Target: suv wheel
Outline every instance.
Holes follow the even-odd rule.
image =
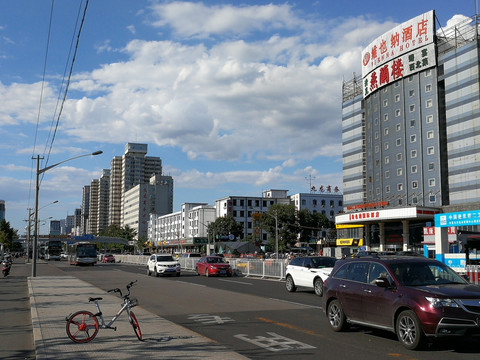
[[[340,302],[338,300],[334,300],[329,303],[328,307],[327,312],[328,319],[331,327],[334,331],[339,332],[346,329],[347,325],[346,318]]]
[[[296,291],[296,287],[293,279],[291,275],[287,275],[286,281],[285,284],[287,291],[291,292],[295,292]]]
[[[422,330],[421,324],[418,318],[414,312],[410,310],[402,311],[397,319],[396,328],[397,337],[404,347],[410,350],[420,349],[425,343],[425,337]]]
[[[158,274],[156,266],[154,269],[154,276],[157,277],[158,277]]]
[[[314,282],[314,286],[315,294],[319,296],[323,296],[323,282],[321,278],[316,278]]]
[[[150,276],[151,274],[151,273],[148,267],[147,268],[147,276]]]

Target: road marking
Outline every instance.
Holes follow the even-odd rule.
[[[245,285],[254,285],[251,283],[242,282],[238,281],[230,280],[223,279],[219,279],[219,281],[229,282],[234,283]]]
[[[256,319],[264,322],[273,324],[293,330],[299,331],[306,334],[311,335],[318,335],[323,336],[323,335],[312,330],[305,329],[297,326],[286,323],[277,322],[277,321],[269,319],[262,317],[256,317]]]
[[[187,281],[183,281],[177,280],[177,283],[180,283],[192,285],[202,287],[206,287],[208,286],[200,284],[192,283]]]
[[[223,324],[227,322],[232,322],[236,321],[228,317],[221,317],[217,315],[205,314],[193,314],[188,316],[188,320],[193,320],[197,322],[201,322],[203,324]]]
[[[298,341],[287,338],[272,332],[268,332],[266,333],[272,337],[268,338],[263,336],[257,336],[254,338],[248,338],[246,334],[240,334],[233,336],[235,337],[263,348],[273,352],[286,351],[308,349],[315,349],[315,347]]]
[[[295,302],[279,299],[274,298],[270,298],[268,299],[277,301],[291,304],[296,305],[298,305],[310,308],[322,309],[322,307],[321,306],[317,306],[311,305]]]

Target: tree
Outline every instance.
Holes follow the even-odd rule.
[[[279,252],[284,252],[289,248],[294,246],[297,241],[297,236],[301,229],[296,220],[295,207],[294,205],[286,204],[274,204],[269,208],[268,212],[262,214],[262,226],[269,234],[269,245],[271,249],[276,249],[276,232],[278,229],[278,242]]]
[[[242,236],[243,232],[243,226],[235,221],[234,217],[230,215],[225,215],[227,216],[217,218],[214,222],[209,224],[207,229],[209,238],[214,238],[218,239],[220,237],[227,237],[232,234],[235,238]]]
[[[10,223],[3,219],[0,223],[0,243],[2,243],[5,249],[9,249],[11,251],[19,251],[21,248],[21,244],[17,243],[14,243],[14,239],[18,239],[18,233],[16,229],[11,228]]]
[[[301,228],[300,235],[300,242],[309,242],[313,238],[317,239],[318,238],[323,237],[322,232],[330,229],[334,228],[334,223],[329,220],[325,215],[318,212],[310,213],[310,210],[304,209],[298,212],[298,221]]]
[[[128,225],[123,228],[120,227],[116,225],[111,225],[106,228],[107,229],[102,230],[99,232],[99,236],[112,237],[116,237],[125,239],[129,241],[133,241],[137,233],[134,229],[128,226]],[[116,245],[108,245],[110,249]]]

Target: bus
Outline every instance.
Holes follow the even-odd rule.
[[[97,262],[97,248],[96,244],[87,242],[79,242],[72,244],[68,245],[67,249],[68,259],[70,265],[95,265]]]
[[[44,259],[47,260],[59,260],[61,259],[62,247],[62,241],[60,240],[50,240],[45,242],[44,247]]]

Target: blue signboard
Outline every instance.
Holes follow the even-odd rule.
[[[450,227],[459,226],[480,225],[480,210],[472,210],[474,211],[456,212],[440,214],[435,214],[435,227]]]

